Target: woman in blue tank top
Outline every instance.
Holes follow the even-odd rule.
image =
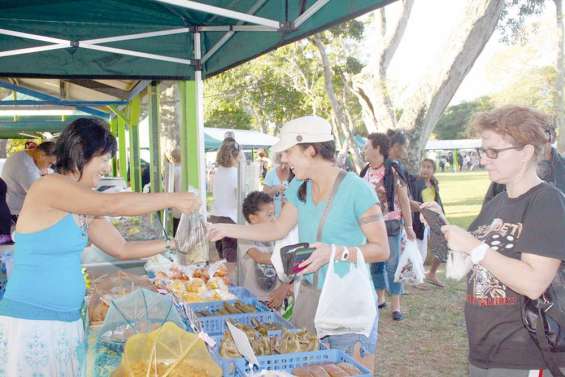
[[[115,228],[102,216],[129,216],[140,215],[171,207],[183,212],[191,212],[199,208],[200,201],[192,193],[157,193],[151,194],[129,193],[100,193],[93,190],[100,178],[108,172],[109,162],[116,151],[116,142],[104,121],[82,117],[70,124],[57,140],[55,174],[41,178],[32,185],[27,195],[16,226],[14,267],[3,298],[0,302],[0,375],[24,377],[31,376],[79,376],[84,374],[85,358],[85,343],[80,311],[85,293],[85,286],[81,271],[80,255],[89,241],[117,259],[133,259],[151,256],[174,246],[160,240],[150,241],[126,242]]]

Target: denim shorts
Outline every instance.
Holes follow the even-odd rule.
[[[360,354],[362,358],[369,354],[373,354],[376,350],[378,329],[378,314],[373,327],[373,328],[369,337],[361,334],[354,334],[330,335],[321,339],[321,344],[331,349],[338,349],[343,351],[353,357],[355,343],[360,343]]]

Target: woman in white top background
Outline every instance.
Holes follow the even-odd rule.
[[[213,180],[213,197],[214,201],[213,205],[212,214],[209,220],[212,223],[229,223],[233,224],[237,222],[237,216],[238,212],[237,203],[238,171],[237,167],[240,159],[240,147],[233,137],[226,137],[217,154],[216,161],[216,167]],[[216,248],[220,258],[224,258],[229,262],[236,262],[237,256],[237,240],[227,237],[220,240],[216,241]]]

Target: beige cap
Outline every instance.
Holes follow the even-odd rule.
[[[271,150],[276,153],[283,152],[297,144],[304,143],[315,143],[320,142],[333,141],[332,128],[328,121],[318,116],[305,116],[290,121],[284,124],[281,129],[279,136],[280,140],[272,146]]]

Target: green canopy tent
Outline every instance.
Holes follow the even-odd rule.
[[[202,79],[219,73],[276,48],[385,5],[393,0],[213,0],[201,1],[179,0],[5,0],[0,3],[0,75],[14,80],[43,77],[50,78],[64,78],[79,85],[98,90],[111,79],[187,80],[179,84],[183,112],[181,126],[181,146],[183,166],[183,187],[204,187],[204,152]],[[154,81],[147,89],[152,150],[152,179],[159,176],[158,124],[159,120],[158,85]],[[115,111],[119,122],[133,119],[140,114],[138,102],[128,116]],[[125,99],[131,101],[138,84]],[[62,105],[81,106],[80,101]]]

